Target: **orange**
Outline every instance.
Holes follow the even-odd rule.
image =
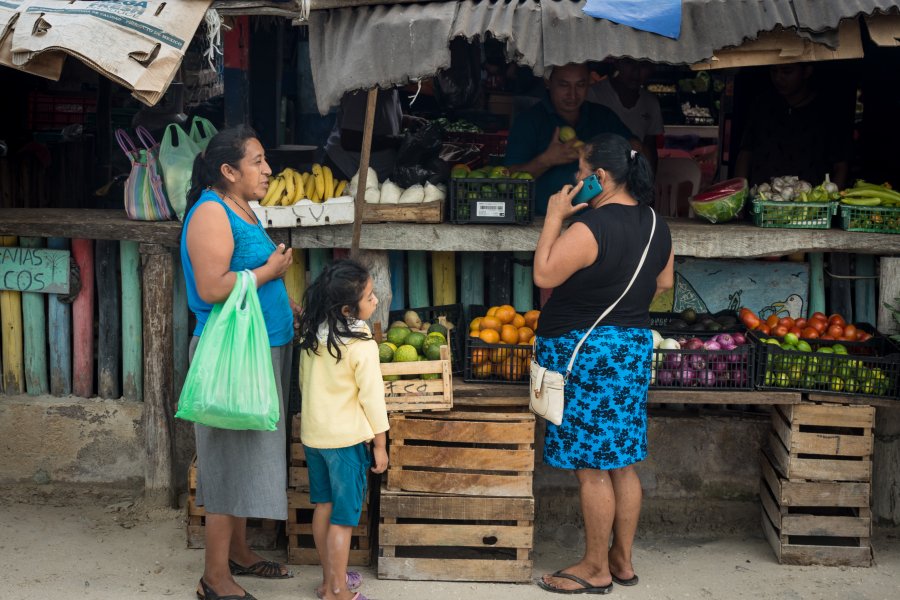
[[[500,334],[494,329],[484,329],[479,332],[478,337],[486,343],[490,344],[494,344],[499,343],[500,339]]]
[[[531,328],[522,326],[517,330],[518,336],[518,343],[526,342],[534,336],[534,332]]]
[[[484,348],[477,348],[472,350],[472,355],[471,359],[473,365],[479,365],[489,360],[488,350]]]
[[[497,348],[490,350],[490,356],[491,362],[495,363],[499,363],[506,359],[510,354],[510,350],[507,348]]]
[[[525,373],[524,362],[515,356],[509,356],[495,366],[495,373],[508,380],[518,380],[523,378]]]
[[[470,324],[470,330],[473,330],[478,331],[480,328],[482,320],[482,317],[478,317],[474,319],[473,319]]]
[[[473,374],[476,378],[489,378],[492,374],[493,364],[488,362],[473,366],[472,370]]]
[[[495,306],[493,306],[488,309],[486,313],[486,316],[494,316],[497,311],[499,307]]]
[[[523,316],[519,314],[515,314],[511,323],[511,324],[517,328],[525,327],[525,321]]]
[[[532,347],[535,343],[535,336],[532,336],[529,341],[528,343],[532,345]]]
[[[519,340],[518,336],[518,332],[516,328],[512,325],[508,324],[504,324],[501,329],[500,338],[503,343],[510,344],[516,344]]]
[[[540,310],[528,310],[524,315],[524,325],[534,330],[536,327],[540,314]]]
[[[480,336],[480,331],[478,330],[470,330],[469,335],[469,337],[475,338],[479,338]]]
[[[480,330],[490,329],[494,330],[499,333],[501,331],[502,323],[496,316],[485,316],[480,323]]]
[[[494,316],[499,319],[501,323],[506,324],[511,323],[515,315],[515,310],[505,305],[498,308]]]
[[[514,315],[516,313],[515,309],[512,305],[508,304],[503,304],[505,305],[502,305],[498,308],[505,308],[512,311]]]

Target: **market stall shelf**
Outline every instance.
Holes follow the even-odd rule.
[[[190,465],[188,473],[188,482],[189,492],[186,510],[186,522],[187,547],[193,549],[205,549],[205,509],[196,505],[196,490],[198,471],[196,457]],[[274,550],[277,544],[279,535],[279,522],[271,519],[257,519],[249,518],[247,522],[247,539],[251,549]]]
[[[773,432],[770,437],[770,446],[761,453],[762,478],[760,486],[763,530],[779,561],[784,564],[844,566],[870,566],[872,561],[870,496],[873,445],[874,407],[811,403],[791,406],[776,406],[772,412]]]
[[[404,492],[383,489],[381,495],[379,537],[378,578],[385,579],[449,581],[528,582],[532,575],[534,501],[532,497],[455,496]]]

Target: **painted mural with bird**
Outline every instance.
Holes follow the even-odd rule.
[[[759,314],[760,318],[764,319],[773,314],[779,317],[784,317],[788,316],[795,319],[802,317],[804,314],[804,300],[799,294],[791,294],[785,300],[771,303],[771,304],[760,309]]]

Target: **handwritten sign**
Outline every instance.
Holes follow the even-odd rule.
[[[70,253],[66,250],[53,250],[38,248],[0,247],[0,290],[27,292],[64,294],[69,293]]]

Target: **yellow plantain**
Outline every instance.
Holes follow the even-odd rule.
[[[296,171],[291,171],[294,179],[295,193],[292,203],[293,204],[306,197],[305,192],[305,188],[302,180],[302,176]]]
[[[280,199],[285,187],[285,183],[284,178],[279,176],[275,178],[275,182],[270,185],[269,193],[267,193],[267,197],[260,205],[267,206],[272,206]]]
[[[334,187],[334,180],[333,175],[331,169],[327,166],[323,166],[322,170],[324,182],[324,191],[323,200],[327,200],[333,197]]]
[[[294,180],[290,172],[290,169],[286,169],[279,175],[284,179],[285,183],[285,187],[286,193],[289,199],[294,197]]]
[[[264,197],[259,200],[261,206],[265,206],[271,199],[274,194],[277,178],[269,176],[269,185],[266,193]]]
[[[301,174],[301,176],[304,187],[305,189],[308,184],[308,182],[311,176],[309,172],[305,172]]]
[[[315,182],[316,193],[318,198],[321,199],[324,197],[325,189],[325,180],[323,171],[321,165],[315,163],[312,167],[312,178]]]
[[[334,194],[335,198],[341,196],[344,190],[348,183],[346,180],[342,180],[337,183],[337,185]]]
[[[315,201],[314,199],[316,187],[315,184],[315,178],[311,176],[307,178],[306,185],[306,195],[311,201]]]

